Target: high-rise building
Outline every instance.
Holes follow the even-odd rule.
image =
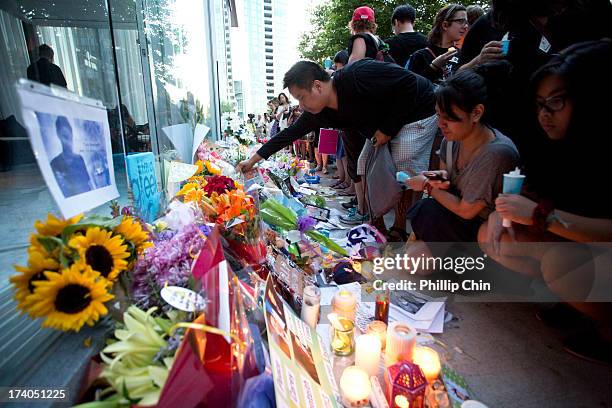
[[[239,14],[239,27],[243,35],[245,50],[241,52],[240,63],[244,64],[243,81],[244,107],[246,113],[260,113],[266,110],[266,103],[282,91],[284,74],[298,59],[297,47],[307,16],[305,9],[311,0],[243,0],[238,10]],[[238,60],[236,53],[233,59]]]
[[[230,8],[232,3],[224,0],[216,2],[214,7],[215,29],[215,42],[217,58],[217,65],[219,80],[219,96],[221,103],[228,103],[235,107],[236,101],[235,102],[234,85],[233,68],[231,48],[231,12]]]

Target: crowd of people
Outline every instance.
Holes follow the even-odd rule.
[[[612,83],[607,70],[612,59],[611,4],[608,0],[568,1],[493,0],[487,13],[476,6],[447,5],[437,13],[427,36],[414,32],[415,9],[408,5],[398,6],[392,17],[393,37],[384,41],[376,36],[375,11],[366,6],[355,9],[351,22],[346,64],[337,54],[332,73],[312,61],[299,61],[285,74],[284,85],[304,112],[296,121],[281,128],[286,97],[273,109],[280,129],[254,156],[238,165],[239,170],[247,171],[259,161],[323,128],[341,129],[341,142],[337,155],[339,186],[356,195],[341,220],[348,224],[372,223],[392,241],[409,241],[406,251],[421,254],[433,251],[436,242],[477,243],[486,254],[509,271],[541,278],[566,307],[542,312],[539,317],[550,324],[571,319],[567,305],[596,321],[593,333],[568,339],[565,347],[575,355],[612,364],[612,316],[609,303],[583,303],[605,289],[609,294],[612,280],[609,270],[610,254],[591,243],[612,242],[612,208],[603,197],[611,144],[605,113]],[[396,170],[408,173],[407,189],[395,202],[395,223],[388,230],[382,218],[369,213],[369,201],[394,199],[390,197],[368,197],[368,187],[377,182],[370,158],[377,149],[388,149]],[[520,194],[503,194],[503,175],[518,167],[527,178]],[[325,169],[325,160],[319,159],[317,170]],[[412,229],[410,239],[406,229],[407,219]],[[504,227],[503,219],[513,222],[511,227]],[[557,244],[575,243],[571,247]]]

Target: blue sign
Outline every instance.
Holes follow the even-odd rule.
[[[155,160],[152,152],[131,154],[126,157],[127,167],[129,180],[133,195],[133,204],[137,214],[147,222],[153,222],[157,217],[160,201],[160,193],[157,188],[157,182],[155,168]]]

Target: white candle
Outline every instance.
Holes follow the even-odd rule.
[[[387,331],[387,336],[385,354],[385,365],[388,367],[400,361],[412,361],[413,353],[416,342],[416,331],[405,323],[399,322],[391,322]]]
[[[346,290],[339,290],[334,296],[332,300],[332,308],[333,312],[345,318],[354,322],[356,313],[357,302],[354,294]]]
[[[355,366],[348,366],[343,372],[340,379],[340,389],[343,400],[343,404],[350,407],[358,407],[365,406],[369,401],[369,397],[371,389],[370,379],[365,371]]]
[[[427,347],[416,347],[414,351],[413,360],[414,364],[416,364],[420,367],[429,383],[433,383],[437,379],[439,375],[441,370],[441,366],[439,357],[436,351],[431,348]]]
[[[376,376],[378,373],[381,355],[381,345],[380,340],[376,335],[368,334],[359,336],[356,340],[356,350],[355,365],[361,368],[369,374],[369,376]]]
[[[304,287],[303,297],[303,301],[301,313],[301,318],[310,328],[316,329],[316,326],[319,320],[320,306],[320,296],[321,298],[320,290],[318,287],[311,285]]]

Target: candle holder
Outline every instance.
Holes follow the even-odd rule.
[[[385,374],[385,383],[387,399],[391,408],[424,408],[425,392],[427,385],[426,379],[420,368],[416,365],[405,361],[402,361],[389,367]]]
[[[401,361],[412,361],[414,349],[416,342],[416,338],[417,334],[416,330],[404,323],[396,321],[390,324],[387,331],[387,335],[385,357],[385,365],[388,367]]]
[[[387,325],[381,321],[375,320],[368,325],[366,330],[366,334],[370,334],[375,335],[380,339],[381,343],[381,351],[385,351],[387,332]]]
[[[342,404],[346,407],[353,408],[358,408],[368,406],[371,387],[370,379],[366,372],[355,366],[348,366],[343,372],[340,379],[340,387],[342,400]]]
[[[439,355],[435,350],[429,347],[419,346],[414,349],[412,362],[421,368],[429,384],[431,384],[438,379],[441,371],[441,364]]]
[[[331,349],[334,354],[340,356],[346,356],[351,355],[354,351],[355,346],[354,333],[354,322],[343,317],[338,317],[338,324],[336,325],[332,324],[331,329]]]
[[[346,290],[341,290],[336,293],[332,299],[332,311],[340,316],[345,318],[354,322],[355,320],[357,304],[356,298],[354,294]]]

